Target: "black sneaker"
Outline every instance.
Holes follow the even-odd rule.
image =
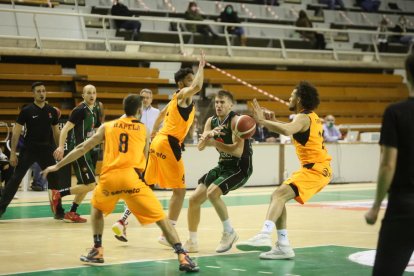
[[[199,267],[190,257],[187,253],[179,253],[178,255],[179,265],[179,269],[180,271],[191,272],[197,272],[199,271]]]
[[[54,215],[54,219],[59,220],[63,220],[65,216],[65,212],[64,211],[62,212],[58,212]]]
[[[31,189],[34,191],[43,191],[43,188],[41,186],[33,185],[32,184]]]

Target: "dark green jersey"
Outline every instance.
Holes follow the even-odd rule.
[[[233,135],[231,127],[231,121],[234,116],[238,114],[234,113],[232,110],[222,122],[217,116],[212,117],[211,124],[211,130],[221,125],[224,126],[222,132],[226,134],[223,135],[213,137],[216,140],[222,142],[226,144],[233,144]],[[238,166],[241,159],[247,159],[251,160],[252,153],[253,153],[250,139],[246,139],[244,142],[244,147],[243,152],[241,158],[236,157],[227,153],[221,152],[219,151],[220,155],[219,160],[219,165],[226,167],[234,167],[234,168]]]
[[[102,117],[102,112],[100,107],[99,102],[96,102],[92,109],[88,107],[88,105],[83,102],[73,109],[68,120],[75,125],[72,132],[70,134],[68,139],[68,143],[69,149],[73,149],[77,145],[83,142],[94,134],[94,129],[99,127],[101,125]]]

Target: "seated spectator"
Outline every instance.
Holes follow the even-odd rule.
[[[241,22],[238,16],[237,12],[235,12],[233,6],[231,5],[226,5],[224,9],[216,20],[225,23],[239,23]],[[241,42],[241,46],[246,46],[247,42],[247,38],[246,38],[244,29],[242,27],[228,26],[227,31],[229,34],[233,34],[238,36]]]
[[[311,42],[314,49],[325,49],[326,45],[325,38],[323,34],[320,34],[314,31],[307,31],[299,30],[301,31],[297,31],[301,36],[302,38]],[[294,26],[308,28],[313,28],[313,27],[312,23],[308,17],[306,12],[302,9],[299,13],[299,16]]]
[[[388,21],[384,16],[380,22],[380,23],[377,30],[378,33],[377,36],[378,50],[381,52],[386,52],[388,48],[388,38],[386,34],[381,34],[388,31]]]
[[[115,24],[117,29],[121,29],[122,28],[128,30],[132,30],[133,32],[132,33],[131,40],[138,40],[139,34],[140,34],[141,24],[139,21],[127,20],[115,20]],[[111,9],[111,15],[116,16],[121,16],[134,17],[135,15],[129,10],[127,6],[123,4],[118,0],[113,0],[113,5]]]
[[[256,0],[255,2],[258,4],[260,4],[272,6],[278,6],[280,5],[278,0]]]
[[[265,127],[262,126],[258,124],[256,126],[256,131],[252,138],[256,141],[259,142],[271,142],[273,143],[277,141],[278,135],[277,133],[269,132],[269,130]]]
[[[397,24],[393,27],[391,31],[397,33],[401,33],[398,35],[394,35],[391,37],[390,38],[390,42],[395,42],[400,43],[405,45],[409,45],[413,43],[413,37],[409,35],[406,34],[407,30],[407,20],[403,14],[402,16],[400,16]]]
[[[319,3],[324,4],[326,4],[330,10],[334,10],[338,4],[339,7],[340,5],[340,9],[345,10],[345,6],[342,0],[319,0]]]
[[[206,25],[186,24],[186,27],[187,31],[195,33],[196,31],[204,36],[204,43],[207,44],[210,36],[211,36],[213,40],[218,38],[218,35],[214,32],[210,26]],[[199,13],[199,9],[195,1],[190,1],[187,9],[184,15],[186,20],[200,21],[204,21],[204,17]]]
[[[357,0],[356,3],[356,5],[361,7],[364,11],[369,12],[377,12],[381,4],[381,1],[377,0]]]
[[[335,125],[335,119],[333,115],[329,115],[325,117],[325,118],[323,126],[323,130],[324,141],[329,142],[336,142],[342,138],[342,135],[338,128]]]

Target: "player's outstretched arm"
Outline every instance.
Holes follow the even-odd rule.
[[[80,144],[65,157],[55,165],[47,167],[42,173],[44,178],[46,178],[47,174],[58,170],[64,166],[76,160],[85,154],[96,146],[104,141],[105,131],[104,125],[102,125],[98,130],[91,138]]]
[[[283,135],[288,136],[304,131],[308,129],[310,125],[310,121],[309,117],[305,114],[298,114],[292,122],[288,123],[284,123],[277,121],[266,120],[262,107],[261,108],[256,99],[253,99],[253,116],[256,121],[266,127],[269,131],[278,133]]]
[[[198,145],[198,150],[201,151],[205,149],[207,141],[215,135],[211,136],[211,123],[212,117],[209,117],[206,122],[205,124],[203,133],[200,135]]]
[[[189,98],[193,96],[202,89],[203,84],[204,80],[204,67],[206,62],[205,59],[205,55],[204,51],[202,51],[200,57],[199,65],[198,70],[194,78],[190,87],[186,87],[181,89],[179,93],[179,99],[184,99]]]
[[[62,129],[60,133],[59,139],[59,143],[57,148],[56,149],[53,154],[54,158],[59,161],[60,160],[63,158],[64,152],[64,145],[67,138],[68,134],[69,131],[74,128],[75,124],[74,124],[69,121],[67,121]]]
[[[373,204],[371,208],[365,215],[365,219],[368,224],[375,224],[377,219],[381,204],[386,195],[387,191],[388,191],[394,176],[396,165],[398,152],[397,148],[385,146],[381,146],[381,157],[380,164],[377,181],[377,185],[376,196]]]

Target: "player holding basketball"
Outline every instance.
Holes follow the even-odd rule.
[[[142,102],[139,95],[128,95],[123,102],[125,115],[116,120],[103,124],[93,136],[78,146],[56,165],[48,167],[43,173],[45,177],[50,173],[58,170],[65,165],[74,161],[92,149],[97,145],[105,141],[105,150],[99,183],[94,192],[91,202],[92,207],[91,216],[94,246],[87,256],[81,256],[81,262],[104,263],[103,255],[102,238],[104,223],[103,214],[110,214],[115,207],[119,199],[123,199],[141,224],[148,224],[156,222],[163,232],[167,240],[171,244],[178,256],[180,271],[194,272],[199,270],[197,264],[193,262],[183,249],[176,231],[166,218],[160,203],[152,191],[143,180],[142,174],[145,168],[149,142],[149,136],[144,125],[138,120],[142,111]]]
[[[244,140],[236,136],[233,132],[231,126],[232,121],[236,121],[240,116],[231,110],[233,106],[233,96],[229,91],[220,90],[215,98],[215,105],[216,115],[207,119],[203,133],[200,137],[198,148],[201,152],[207,146],[215,146],[219,153],[219,157],[218,166],[212,169],[200,178],[199,184],[189,200],[188,219],[188,225],[190,238],[183,247],[190,252],[198,252],[197,230],[200,219],[201,206],[208,198],[214,207],[223,225],[223,232],[221,241],[215,251],[221,253],[230,250],[233,244],[239,237],[231,225],[226,205],[220,196],[225,195],[230,191],[237,189],[246,183],[253,171],[252,160],[252,147],[249,139]]]
[[[331,178],[331,169],[330,164],[331,156],[328,155],[323,143],[323,127],[321,121],[318,116],[313,110],[319,105],[319,96],[315,87],[306,82],[300,82],[293,91],[289,100],[289,110],[297,114],[292,122],[288,123],[281,122],[276,120],[273,112],[263,110],[255,99],[253,105],[254,116],[256,121],[271,131],[288,136],[292,135],[296,152],[302,167],[287,179],[273,192],[270,203],[262,230],[257,235],[246,241],[240,242],[235,246],[239,249],[245,251],[257,250],[262,251],[268,251],[260,254],[260,259],[282,259],[293,258],[295,254],[289,243],[286,227],[287,214],[285,205],[287,201],[294,199],[300,203],[303,204],[330,182]],[[278,240],[272,250],[272,239],[271,235],[275,226],[277,229]]]

